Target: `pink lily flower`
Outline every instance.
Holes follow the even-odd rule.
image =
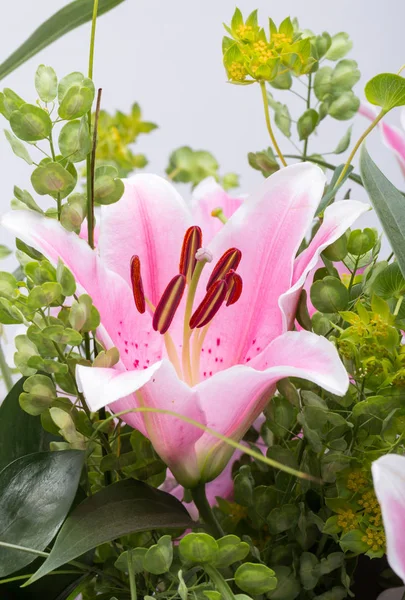
[[[404,535],[405,525],[405,456],[389,454],[381,457],[372,464],[372,470],[375,492],[381,508],[386,537],[388,562],[396,574],[405,582],[405,539]]]
[[[116,204],[102,208],[98,249],[94,251],[76,234],[67,232],[55,221],[27,211],[8,213],[2,222],[29,244],[39,249],[53,262],[60,258],[73,273],[80,288],[91,296],[101,315],[101,325],[96,335],[106,347],[117,346],[121,361],[113,368],[77,367],[77,377],[91,411],[107,406],[115,412],[142,407],[170,410],[201,423],[235,440],[240,440],[267,404],[279,379],[291,376],[309,379],[333,393],[343,395],[348,387],[348,377],[334,346],[324,338],[308,332],[292,332],[297,303],[308,272],[314,267],[322,250],[341,236],[368,207],[361,202],[347,201],[327,207],[323,223],[308,248],[295,259],[298,248],[311,223],[324,189],[325,176],[317,166],[303,163],[286,168],[267,179],[256,192],[241,205],[205,248],[202,244],[202,234],[190,209],[171,184],[157,176],[141,174],[127,180],[124,197]],[[198,428],[170,415],[153,413],[128,413],[122,419],[146,435],[179,482],[186,488],[212,480],[223,470],[234,451],[230,446]]]
[[[401,114],[401,122],[403,131],[396,127],[391,126],[384,122],[384,120],[380,121],[379,126],[382,134],[383,140],[387,147],[393,151],[397,159],[404,176],[405,176],[405,109],[402,109]],[[359,113],[373,122],[377,114],[376,110],[365,104],[360,104]]]

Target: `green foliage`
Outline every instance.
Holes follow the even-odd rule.
[[[169,163],[166,169],[169,179],[175,182],[191,183],[193,187],[208,177],[213,177],[223,185],[227,189],[238,186],[238,177],[234,174],[226,174],[221,178],[218,172],[219,168],[219,164],[212,154],[207,151],[201,150],[192,150],[188,145],[177,149],[172,152],[169,158]]]
[[[389,73],[383,73],[372,78],[366,85],[365,90],[365,94],[368,101],[373,104],[381,107],[384,112],[388,112],[394,108],[405,105],[405,78],[395,74]]]

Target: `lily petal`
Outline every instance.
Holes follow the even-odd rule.
[[[375,491],[381,507],[387,545],[387,555],[388,561],[391,567],[400,578],[405,582],[405,539],[404,535],[405,527],[405,457],[396,455],[389,454],[380,458],[372,464],[372,472]]]
[[[121,359],[127,368],[141,368],[162,358],[162,338],[153,331],[149,314],[140,315],[135,309],[132,291],[120,275],[106,268],[95,251],[90,248],[86,242],[74,233],[66,231],[58,222],[26,210],[12,212],[5,215],[2,220],[3,225],[14,232],[19,237],[42,252],[53,264],[57,264],[58,258],[71,270],[81,291],[89,294],[100,314],[102,326],[100,329],[102,342],[108,346],[114,345],[119,349]]]
[[[230,196],[217,182],[214,177],[209,177],[205,179],[194,189],[191,200],[191,209],[194,222],[202,227],[204,244],[205,245],[220,231],[223,225],[220,220],[211,214],[214,209],[222,208],[225,218],[229,219],[233,214],[243,203],[243,199]]]
[[[181,414],[204,425],[206,421],[204,413],[200,405],[197,391],[178,379],[174,367],[168,360],[165,359],[156,363],[143,371],[134,371],[120,372],[114,369],[78,366],[76,370],[78,379],[89,406],[94,410],[107,405],[115,413],[143,406],[149,408],[167,410]],[[141,430],[151,441],[156,451],[182,484],[190,487],[198,481],[199,477],[195,447],[195,442],[204,434],[202,430],[170,415],[143,412],[143,413],[129,413],[120,417],[133,427],[138,427],[139,420],[136,415],[142,414],[144,426]]]
[[[370,209],[369,205],[356,201],[347,200],[345,201],[337,202],[326,208],[322,224],[309,245],[294,261],[293,282],[293,286],[279,298],[279,305],[282,311],[286,330],[291,328],[295,316],[297,304],[301,291],[304,286],[307,275],[311,270],[315,268],[320,256],[321,252],[331,244],[342,236],[347,230],[361,215]]]
[[[102,208],[101,226],[99,242],[100,254],[107,267],[121,275],[130,284],[130,260],[133,255],[138,255],[140,259],[145,296],[156,306],[170,279],[178,273],[182,240],[187,229],[191,224],[191,215],[185,202],[170,183],[159,176],[148,174],[139,174],[125,180],[125,192],[119,202]]]
[[[291,376],[307,379],[338,395],[344,395],[349,385],[348,375],[334,346],[324,338],[308,332],[288,332],[273,341],[262,354],[251,361],[252,366],[238,365],[217,373],[212,377],[197,385],[201,405],[205,413],[208,427],[233,439],[239,441],[250,426],[264,409],[274,391],[274,386],[278,380]],[[208,433],[204,434],[197,442],[196,448],[203,480],[209,481],[218,475],[234,451],[228,444],[218,441]]]
[[[291,287],[294,258],[301,242],[310,225],[324,189],[325,177],[319,167],[305,162],[287,167],[268,178],[254,195],[246,200],[223,227],[209,246],[215,260],[220,258],[228,248],[235,247],[242,251],[242,259],[237,271],[243,281],[243,292],[239,301],[233,305],[222,309],[210,326],[204,346],[201,373],[214,373],[233,364],[247,362],[263,350],[268,343],[283,332],[282,314],[278,305],[278,297]],[[209,277],[210,269],[204,268],[203,277]]]

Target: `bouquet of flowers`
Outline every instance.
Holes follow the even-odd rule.
[[[352,90],[361,77],[347,32],[315,34],[288,16],[280,25],[235,10],[223,40],[224,83],[256,86],[270,147],[247,153],[250,166],[265,176],[252,195],[242,195],[236,173],[223,173],[211,152],[183,146],[172,151],[165,174],[142,173],[148,159],[133,150],[139,136],[154,131],[156,124],[144,120],[139,104],[111,115],[103,109],[102,91],[93,82],[94,47],[97,18],[124,0],[76,0],[54,15],[0,66],[1,78],[64,33],[87,21],[92,22],[88,73],[57,74],[51,66],[39,65],[29,100],[7,87],[0,94],[0,111],[12,152],[32,167],[30,190],[15,186],[10,210],[2,218],[2,226],[16,234],[15,271],[0,271],[0,370],[6,393],[0,407],[0,597],[9,600],[153,600],[316,600],[371,599],[405,581],[405,347],[402,342],[405,318],[405,195],[384,176],[366,148],[366,138],[377,128],[405,171],[405,134],[385,123],[387,113],[405,104],[405,79],[400,72],[378,74],[365,85],[365,103]],[[317,136],[330,118],[344,126],[332,152],[320,152]],[[356,228],[356,221],[371,205],[350,198],[363,186],[382,228]],[[365,131],[354,144],[344,121],[361,120]],[[286,97],[299,96],[303,112],[292,115]],[[5,355],[6,337],[16,345],[12,365]],[[381,254],[382,231],[393,249],[388,258]],[[2,258],[13,251],[1,245]],[[359,172],[351,163],[359,154]]]

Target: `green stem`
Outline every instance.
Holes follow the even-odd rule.
[[[218,592],[220,592],[222,600],[235,600],[235,597],[231,589],[226,581],[219,571],[213,566],[209,564],[205,564],[204,569],[206,573],[209,577],[211,581],[215,586]]]
[[[206,497],[205,484],[200,484],[191,490],[192,497],[201,517],[210,533],[212,535],[217,539],[224,536],[224,533]]]
[[[168,179],[173,180],[182,170],[182,168],[181,167],[177,167],[170,172],[167,176]]]
[[[308,161],[334,171],[337,169],[337,166],[315,157],[308,157],[307,155],[306,160]],[[352,173],[347,177],[363,187],[363,184],[360,176],[356,174]],[[286,154],[284,158],[289,158],[293,159],[302,160],[302,155],[294,155]]]
[[[8,391],[9,393],[13,386],[13,381],[10,369],[6,361],[3,349],[1,343],[0,344],[0,372],[6,387],[7,393]]]
[[[91,172],[92,164],[91,155],[88,155],[86,159],[87,187],[87,215],[88,237],[88,242],[91,248],[94,248],[94,208],[91,196],[92,195],[91,176]],[[88,75],[89,79],[93,79],[94,59],[95,38],[98,7],[98,0],[94,0],[91,31],[89,57]],[[88,122],[89,134],[91,138],[91,109],[88,114]]]
[[[3,584],[10,583],[21,580],[28,579],[34,575],[32,572],[31,574],[27,574],[0,580],[0,585]],[[47,576],[63,575],[68,574],[73,574],[82,575],[82,571],[66,570],[61,570],[57,571],[54,571],[47,574]]]
[[[266,88],[264,81],[260,81],[260,88],[261,88],[263,104],[267,129],[270,136],[271,140],[283,166],[286,168],[287,164],[283,155],[279,147],[274,134],[271,124],[269,109]]]
[[[378,115],[370,125],[363,133],[355,145],[335,185],[336,188],[343,179],[353,160],[353,159],[361,145],[366,138],[379,122],[385,115],[386,111],[382,109]]]
[[[404,296],[400,296],[396,304],[393,314],[395,317],[397,316],[401,307],[402,303],[404,299]]]
[[[55,163],[56,159],[56,156],[53,141],[52,131],[49,138],[52,159]],[[61,208],[62,208],[60,195],[58,192],[57,197],[57,207],[58,221],[60,221],[61,215]]]
[[[307,94],[306,107],[308,111],[310,108],[311,95],[312,85],[312,76],[310,73],[308,76],[308,90]],[[309,135],[305,140],[304,144],[302,161],[306,161],[308,152]]]
[[[23,552],[46,558],[49,556],[49,553],[44,552],[37,550],[9,543],[0,541],[0,546],[3,547],[13,550],[17,550]]]
[[[137,600],[137,595],[136,582],[131,551],[128,551],[128,568],[129,580],[130,586],[131,600]]]

